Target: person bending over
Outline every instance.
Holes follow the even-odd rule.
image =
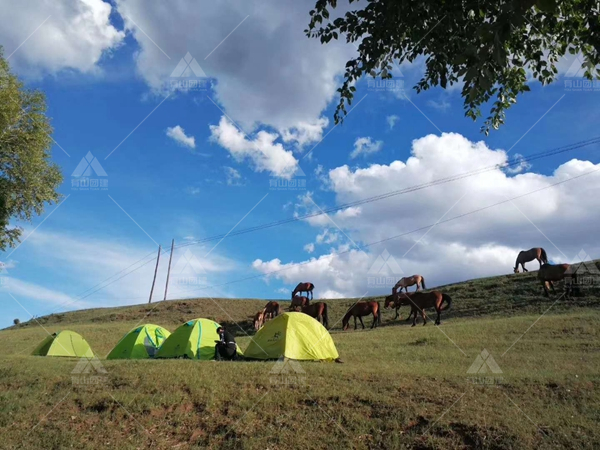
[[[237,355],[237,347],[235,339],[231,333],[227,331],[224,327],[220,326],[217,330],[220,339],[216,341],[215,354],[215,360],[235,360]]]

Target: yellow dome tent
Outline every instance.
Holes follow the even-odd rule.
[[[339,356],[331,335],[321,323],[306,314],[298,312],[285,313],[266,323],[254,336],[247,349],[243,353],[244,357],[254,359],[276,359],[283,357],[295,360],[336,360]]]
[[[82,336],[75,332],[67,330],[64,330],[53,334],[44,339],[33,352],[32,355],[37,356],[73,357],[84,357],[93,358],[94,355],[88,343]]]

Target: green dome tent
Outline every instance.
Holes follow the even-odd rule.
[[[55,333],[43,340],[33,352],[32,355],[36,356],[83,357],[93,358],[94,355],[88,343],[82,336],[75,332],[67,330],[64,330],[59,332]]]
[[[243,354],[245,358],[258,359],[276,359],[283,357],[295,360],[336,360],[339,355],[329,332],[315,319],[303,313],[297,312],[285,313],[266,323],[256,334]]]
[[[106,359],[145,359],[154,357],[156,353],[163,343],[170,335],[169,331],[159,326],[151,324],[146,324],[137,327],[128,332],[111,351],[108,355]]]
[[[203,360],[209,360],[214,358],[215,352],[215,341],[220,339],[216,330],[220,325],[215,322],[208,319],[198,318],[183,324],[176,329],[164,342],[156,354],[154,358],[185,358]]]

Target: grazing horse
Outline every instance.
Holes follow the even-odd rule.
[[[543,248],[533,248],[526,251],[519,252],[515,265],[514,269],[514,273],[519,273],[518,265],[521,265],[524,272],[529,272],[525,267],[525,263],[537,259],[539,263],[541,268],[543,264],[548,264],[546,252]]]
[[[297,293],[301,294],[306,291],[308,297],[310,293],[310,298],[312,301],[313,297],[314,284],[309,282],[303,282],[298,284],[292,293],[292,300]]]
[[[557,264],[559,265],[543,264],[538,272],[537,278],[542,284],[545,296],[549,298],[548,284],[554,293],[555,291],[553,282],[556,282],[565,279],[565,296],[567,297],[571,295],[573,291],[573,285],[577,283],[576,271],[571,269],[572,266],[568,264]]]
[[[396,294],[399,287],[401,293],[403,288],[408,292],[408,287],[416,284],[416,291],[420,290],[419,289],[420,285],[422,289],[426,289],[425,284],[424,277],[420,275],[416,274],[410,277],[404,277],[400,279],[392,289],[392,294]]]
[[[280,314],[280,306],[278,302],[273,301],[269,301],[266,305],[263,310],[265,321],[269,319],[272,319]]]
[[[372,329],[376,326],[381,324],[381,314],[379,302],[373,301],[368,302],[357,302],[351,307],[342,319],[342,326],[343,330],[347,330],[349,326],[349,320],[352,315],[354,318],[354,329],[357,330],[357,316],[364,330],[365,327],[361,317],[371,314],[373,315],[373,322],[371,328]]]
[[[329,328],[328,319],[328,313],[327,304],[323,302],[317,302],[312,304],[301,307],[296,307],[296,310],[306,314],[316,319],[323,324],[325,328]]]
[[[384,307],[387,309],[391,307],[395,308],[395,314],[394,320],[400,317],[399,310],[400,306],[406,305],[410,306],[411,304],[410,300],[410,296],[415,293],[401,293],[399,294],[393,294],[386,297],[385,300]],[[413,313],[412,309],[408,316],[407,321],[410,320],[411,316]]]
[[[254,325],[255,331],[258,331],[264,324],[264,310],[256,313],[254,317]]]
[[[292,299],[289,311],[295,310],[296,307],[301,307],[308,306],[309,304],[309,300],[307,297],[303,296],[294,296]]]
[[[440,325],[441,321],[441,311],[447,310],[451,307],[452,301],[451,297],[447,294],[443,294],[439,291],[433,291],[428,293],[418,292],[413,293],[409,298],[414,316],[412,326],[415,327],[417,320],[417,312],[420,312],[423,319],[423,325],[426,325],[427,320],[427,316],[424,310],[431,307],[435,308],[437,315],[435,322],[436,325]],[[446,304],[443,308],[442,305],[445,302]]]

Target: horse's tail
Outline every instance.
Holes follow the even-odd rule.
[[[544,264],[548,264],[547,254],[546,253],[545,249],[541,248],[541,259]]]
[[[422,289],[426,289],[425,282],[425,281],[424,277],[421,277],[421,285]]]
[[[441,310],[442,311],[448,310],[450,309],[452,304],[452,300],[450,296],[447,294],[443,293],[442,295],[442,299],[443,303],[445,300],[446,304]]]
[[[322,315],[323,319],[323,324],[326,329],[330,328],[329,327],[328,320],[328,307],[326,303],[324,303],[323,311]]]

